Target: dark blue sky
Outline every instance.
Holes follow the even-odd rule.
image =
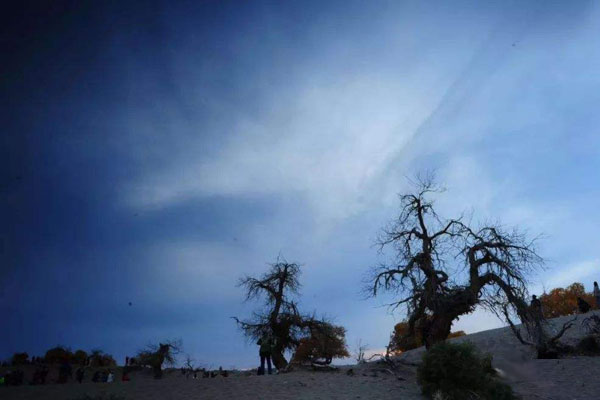
[[[501,5],[483,5],[478,2],[287,2],[158,2],[74,2],[16,5],[2,15],[2,107],[0,221],[0,311],[3,316],[0,359],[22,350],[36,355],[59,343],[88,350],[99,346],[121,359],[149,342],[181,337],[186,352],[205,365],[253,366],[256,348],[246,342],[229,317],[247,315],[255,305],[242,303],[243,293],[234,285],[242,274],[258,274],[281,252],[290,260],[304,263],[303,309],[328,314],[347,327],[350,346],[360,337],[374,348],[383,348],[394,323],[403,316],[387,314],[380,301],[362,301],[359,292],[362,275],[378,258],[372,243],[379,228],[396,213],[395,194],[406,186],[403,176],[434,167],[450,191],[439,206],[450,215],[473,207],[481,218],[497,218],[547,235],[542,249],[549,260],[547,273],[534,279],[533,290],[582,280],[588,287],[600,263],[593,231],[600,221],[593,211],[598,206],[600,67],[598,7],[591,2],[505,2]],[[498,326],[488,314],[478,313],[457,327],[471,331]],[[576,241],[569,232],[582,232]]]

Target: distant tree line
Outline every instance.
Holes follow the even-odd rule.
[[[24,352],[20,353],[14,353],[10,361],[13,366],[30,364],[34,363],[55,364],[61,364],[66,363],[78,365],[87,365],[97,367],[102,367],[115,366],[116,362],[112,355],[105,353],[101,350],[95,349],[89,353],[81,349],[73,352],[70,348],[63,346],[56,346],[46,351],[44,357],[30,357],[28,353]]]

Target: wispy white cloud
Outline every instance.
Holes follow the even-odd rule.
[[[233,122],[230,143],[220,152],[207,159],[194,160],[184,155],[182,163],[176,163],[168,169],[156,171],[135,187],[130,200],[139,207],[162,208],[191,198],[218,195],[249,197],[293,192],[303,197],[322,215],[347,215],[358,208],[368,186],[378,175],[391,157],[405,146],[416,126],[427,112],[432,100],[419,95],[418,91],[388,77],[374,77],[356,76],[335,84],[306,88],[300,93],[286,94],[294,96],[293,104],[286,109],[270,103],[263,114]],[[203,143],[191,142],[191,149]]]
[[[571,262],[566,265],[555,268],[547,272],[544,278],[540,278],[545,289],[548,290],[558,287],[564,287],[576,282],[583,283],[587,290],[591,290],[592,282],[600,280],[600,258]]]

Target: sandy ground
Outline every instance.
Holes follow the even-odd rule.
[[[83,399],[87,396],[101,396],[108,400],[111,395],[122,396],[118,399],[175,399],[179,400],[192,399],[335,399],[421,399],[412,371],[407,371],[408,381],[401,381],[387,373],[379,371],[374,367],[362,370],[352,369],[356,372],[352,377],[347,374],[348,368],[343,368],[338,372],[319,372],[297,371],[284,374],[267,376],[241,375],[193,380],[182,376],[178,371],[168,374],[161,380],[155,380],[145,372],[134,373],[130,382],[66,384],[53,384],[41,386],[28,386],[1,388],[0,399],[63,399],[68,400]]]
[[[284,374],[268,376],[257,376],[250,373],[238,373],[226,378],[221,377],[200,379],[185,378],[179,371],[168,372],[162,380],[153,380],[150,371],[140,371],[131,373],[131,382],[97,383],[88,382],[92,373],[88,373],[83,384],[72,383],[0,388],[0,399],[55,399],[76,400],[99,396],[108,400],[111,395],[120,396],[114,399],[175,399],[179,400],[208,399],[390,399],[423,400],[416,382],[416,368],[414,364],[419,362],[424,352],[423,348],[403,353],[397,360],[401,363],[397,373],[401,380],[385,371],[385,366],[379,363],[370,363],[360,366],[341,367],[338,372],[318,372],[299,370]],[[505,380],[526,400],[591,400],[600,399],[600,357],[576,357],[557,360],[536,360],[531,350],[517,341],[507,327],[469,335],[452,341],[471,341],[483,351],[491,353],[494,358],[493,364],[503,372]],[[564,339],[568,342],[585,335],[580,322],[589,314],[579,316],[575,325]],[[569,318],[563,317],[552,321],[556,328]],[[116,379],[122,375],[117,368]],[[57,378],[51,374],[50,381]],[[350,368],[354,374],[347,374]],[[27,371],[26,379],[31,371]]]

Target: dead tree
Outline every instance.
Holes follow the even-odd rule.
[[[357,364],[362,364],[366,362],[365,355],[365,353],[368,348],[368,344],[364,343],[362,343],[362,339],[359,339],[357,343],[356,348],[355,357]]]
[[[155,379],[160,379],[162,376],[162,367],[164,363],[171,366],[175,364],[176,360],[176,355],[180,353],[182,345],[180,340],[174,340],[164,343],[160,343],[157,345],[147,345],[146,349],[139,351],[136,357],[138,364],[144,366],[148,366],[152,368]]]
[[[442,191],[431,178],[419,179],[414,193],[400,195],[401,208],[399,217],[383,230],[377,241],[381,252],[391,246],[394,250],[393,260],[373,269],[367,281],[368,295],[377,296],[382,290],[394,293],[397,300],[388,305],[393,309],[402,309],[407,313],[409,326],[408,335],[420,334],[427,348],[446,339],[450,332],[452,323],[460,317],[473,311],[477,305],[495,308],[500,298],[520,308],[526,297],[526,275],[541,265],[542,260],[535,251],[535,240],[529,240],[516,230],[507,231],[498,225],[488,225],[475,229],[465,222],[462,216],[456,219],[444,219],[435,212],[433,203],[428,197]]]
[[[189,355],[187,355],[185,360],[184,363],[184,367],[187,371],[186,375],[193,372],[195,369],[194,362],[195,360]]]
[[[502,315],[509,325],[511,330],[515,336],[522,344],[534,347],[537,353],[537,359],[553,359],[558,358],[560,354],[570,350],[559,341],[567,331],[573,326],[577,319],[577,316],[565,322],[557,332],[550,334],[549,324],[540,309],[529,307],[522,303],[513,304],[505,302],[499,301],[497,309],[502,309]],[[512,320],[511,314],[517,315],[526,331],[524,333]]]
[[[258,279],[249,276],[242,278],[237,285],[246,289],[246,300],[263,298],[265,302],[265,311],[255,312],[250,320],[243,320],[233,317],[246,336],[252,340],[257,340],[267,333],[274,337],[274,343],[272,351],[272,358],[276,368],[282,370],[289,364],[284,355],[286,350],[295,350],[300,344],[302,338],[309,336],[316,331],[327,332],[328,322],[322,319],[318,319],[313,315],[301,314],[292,296],[299,295],[300,284],[298,278],[300,274],[300,266],[278,258],[276,262],[270,265],[270,270]]]

